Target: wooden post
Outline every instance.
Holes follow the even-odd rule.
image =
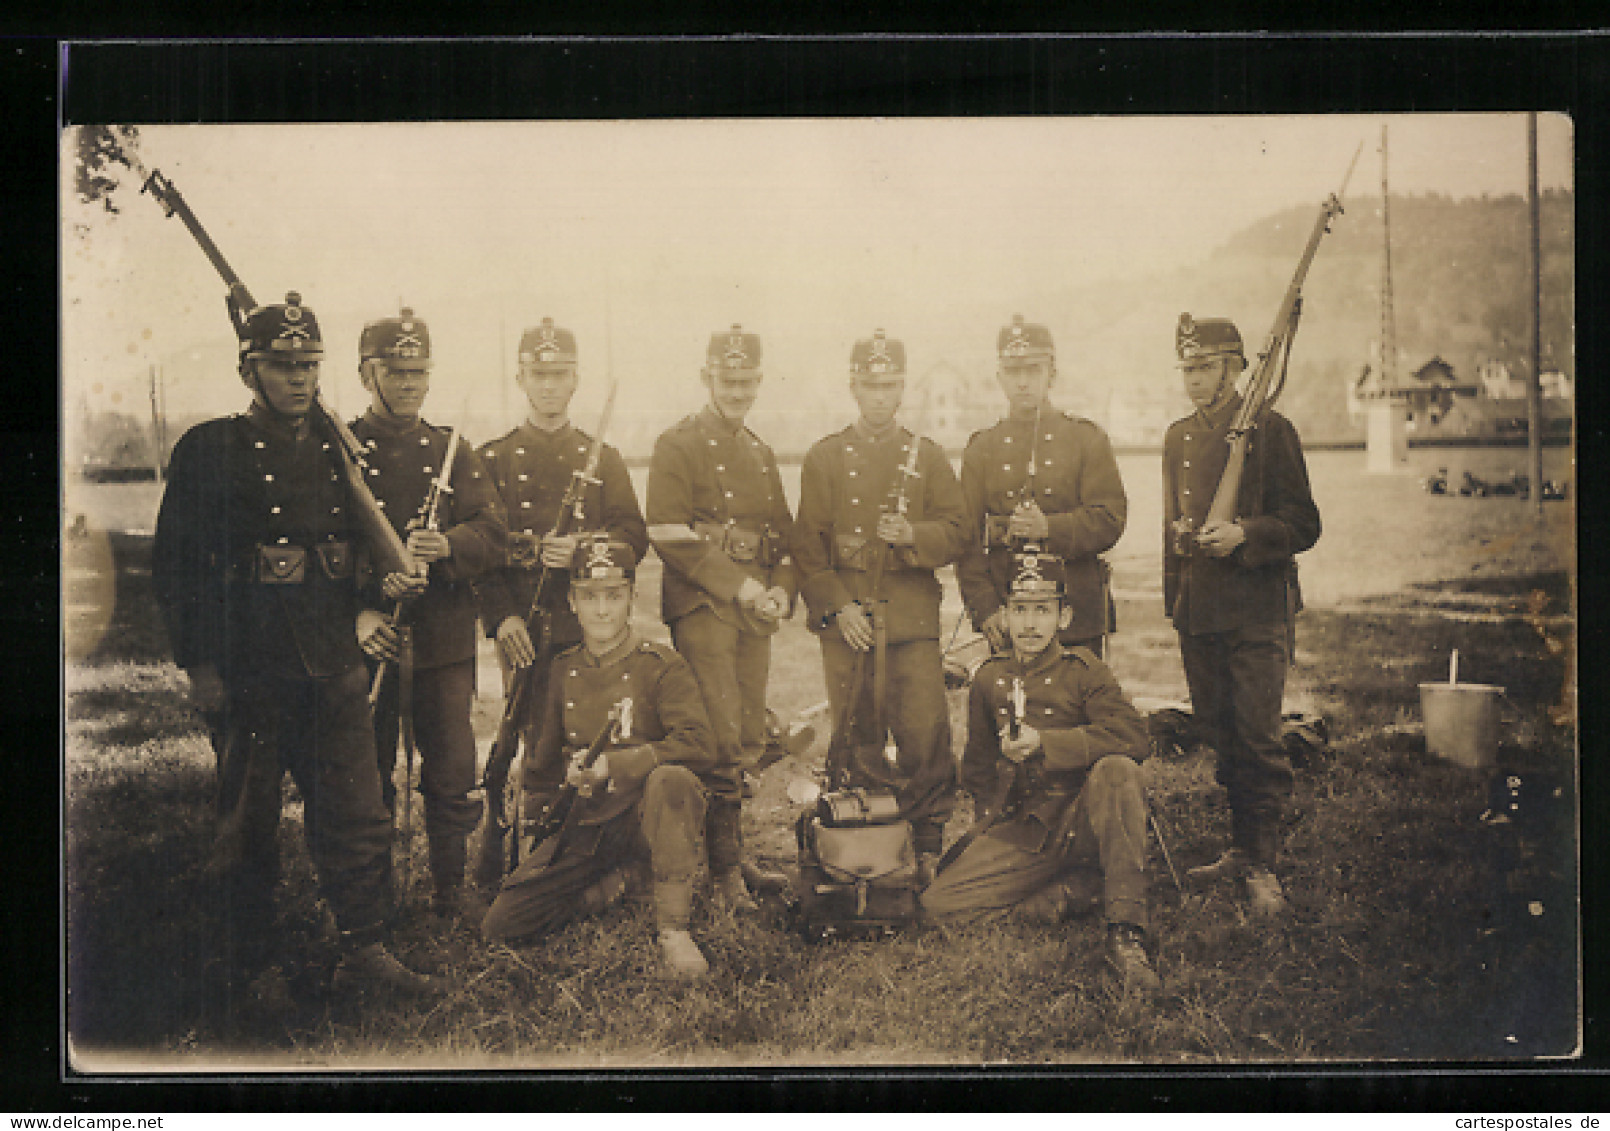
[[[1541,397],[1541,275],[1540,252],[1540,205],[1538,187],[1537,146],[1537,115],[1534,111],[1527,114],[1529,232],[1531,301],[1530,374],[1527,384],[1530,492],[1537,520],[1541,522],[1544,514],[1542,462],[1542,442],[1543,420]]]

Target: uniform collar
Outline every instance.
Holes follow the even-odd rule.
[[[544,428],[539,425],[528,415],[522,424],[522,428],[537,435],[547,437],[555,437],[565,434],[571,428],[571,423],[567,415],[558,426],[551,429]]]
[[[707,404],[700,414],[702,422],[711,429],[725,435],[734,436],[741,434],[745,427],[744,421],[734,422],[724,416],[713,404]]]
[[[423,425],[423,418],[417,416],[405,421],[394,418],[388,418],[376,412],[371,406],[365,413],[362,419],[366,426],[371,429],[393,437],[405,436],[418,430]]]
[[[866,442],[875,443],[883,443],[893,439],[898,439],[903,429],[898,418],[891,420],[890,424],[881,430],[875,431],[859,416],[852,426],[852,430],[857,438]]]
[[[635,630],[629,628],[627,633],[621,644],[601,656],[595,656],[584,644],[582,648],[582,658],[584,665],[596,668],[604,668],[616,663],[628,653],[637,647],[639,641]]]
[[[245,414],[245,418],[255,427],[276,437],[297,440],[305,439],[311,432],[311,414],[292,419],[273,412],[255,400]]]
[[[1221,408],[1211,414],[1203,409],[1197,409],[1195,415],[1207,426],[1212,429],[1218,429],[1227,424],[1239,407],[1243,399],[1237,391]]]
[[[1015,652],[1011,655],[1010,664],[1015,672],[1025,676],[1040,673],[1054,666],[1063,658],[1062,645],[1054,638],[1041,652],[1031,658],[1025,663],[1018,660]]]

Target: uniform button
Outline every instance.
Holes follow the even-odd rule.
[[[729,490],[724,492],[725,498],[729,499],[733,498],[733,493]]]
[[[386,500],[377,500],[377,504],[380,508],[384,508],[386,505]]]
[[[1189,488],[1186,488],[1183,490],[1183,494],[1188,495],[1192,494]]]
[[[420,446],[428,446],[429,442],[429,438],[421,436],[419,440]]]
[[[587,450],[585,446],[578,446],[577,450],[578,454],[582,454],[585,455]]]
[[[524,482],[528,481],[529,477],[526,473],[520,473],[517,477],[518,481]]]
[[[857,476],[858,472],[854,469],[850,469],[848,473],[849,477],[853,478]]]
[[[282,509],[281,507],[276,505],[270,508],[270,514],[280,514]]]
[[[718,472],[723,472],[726,470],[724,466],[718,464],[715,469]]]
[[[429,474],[433,472],[433,468],[429,465],[423,466],[423,473]]]
[[[1046,434],[1043,438],[1047,441],[1052,441],[1053,439],[1052,434]]]
[[[1013,438],[1010,436],[1006,436],[1004,439],[1004,443],[1009,444],[1013,443]]]
[[[1045,715],[1049,716],[1053,714],[1053,708],[1048,707],[1043,710]]]
[[[331,514],[337,514],[341,513],[341,506],[334,506],[331,510]]]
[[[853,532],[858,534],[862,533],[862,527],[856,526]]]
[[[253,445],[255,449],[261,450],[265,448],[265,443],[260,440],[256,440]]]
[[[858,505],[859,501],[858,498],[852,498],[850,501],[851,505]]]
[[[289,540],[287,536],[282,536],[277,540],[279,544],[288,544]]]
[[[519,455],[524,455],[526,450],[522,447],[516,448],[514,454]]]
[[[1049,458],[1046,458],[1042,460],[1043,465],[1048,467],[1053,464],[1053,460]]]
[[[574,709],[576,705],[574,701],[567,701],[565,705],[567,709]]]
[[[326,451],[330,450],[330,444],[327,442],[321,445],[322,450]]]
[[[532,528],[525,528],[522,533],[529,535],[533,533]],[[572,674],[576,674],[573,671]]]
[[[1182,465],[1186,468],[1190,468],[1191,464],[1189,460],[1185,460]]]
[[[708,440],[709,446],[713,447],[717,446],[717,440],[712,438]]]
[[[571,669],[569,673],[570,677],[575,677],[579,675],[578,669]]]
[[[1189,434],[1186,434],[1184,438],[1187,442],[1191,441],[1193,437]]]
[[[521,503],[522,508],[527,509],[531,508],[531,502],[527,500]]]
[[[371,467],[369,470],[369,476],[378,476],[380,472],[378,468]]]
[[[265,473],[264,478],[264,482],[273,482],[275,477],[272,473]]]

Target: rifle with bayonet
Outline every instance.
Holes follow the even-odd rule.
[[[345,423],[329,409],[320,392],[315,394],[313,420],[322,422],[335,441],[334,448],[349,497],[379,573],[418,574],[418,564],[392,526],[364,481],[365,463],[362,446]],[[228,287],[225,302],[238,339],[250,313],[257,305],[242,280],[233,270],[172,182],[154,169],[142,184],[142,193],[149,192],[169,217],[178,216]]]
[[[579,787],[567,782],[559,791],[533,828],[532,857],[538,867],[548,864],[562,846],[565,834],[573,825],[576,819],[575,803],[580,793]],[[579,770],[586,771],[592,768],[606,746],[621,736],[630,733],[633,701],[631,697],[625,697],[613,706],[604,724],[580,759]]]
[[[505,809],[509,776],[531,708],[542,700],[552,647],[551,614],[546,604],[555,569],[543,561],[525,622],[536,656],[530,665],[512,670],[504,710],[481,782],[485,797],[486,821],[475,870],[475,881],[485,888],[494,885],[519,862],[520,838],[507,835],[519,826],[521,790],[515,789],[515,819],[509,822]],[[587,487],[601,484],[599,473],[605,435],[613,409],[618,385],[612,381],[584,467],[573,473],[549,536],[562,536],[583,528]]]
[[[1231,450],[1202,526],[1236,521],[1241,486],[1251,435],[1284,389],[1290,353],[1301,311],[1301,290],[1321,242],[1333,219],[1344,211],[1340,201],[1362,148],[1361,142],[1345,173],[1341,187],[1321,204],[1320,210],[1294,274],[1276,314],[1274,322],[1248,378],[1242,401],[1226,433]],[[1194,548],[1196,532],[1188,516],[1175,520],[1176,545],[1186,554]]]

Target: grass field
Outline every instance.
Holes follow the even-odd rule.
[[[1562,691],[1562,661],[1519,612],[1532,591],[1545,593],[1554,633],[1567,633],[1572,602],[1568,511],[1560,510],[1545,538],[1528,533],[1524,503],[1429,499],[1408,481],[1319,479],[1315,486],[1328,533],[1303,567],[1311,607],[1303,614],[1288,703],[1326,715],[1330,749],[1301,766],[1282,859],[1293,910],[1277,927],[1250,923],[1227,891],[1177,893],[1153,850],[1154,939],[1165,991],[1152,1002],[1124,993],[1103,968],[1101,923],[1080,919],[1055,930],[1002,922],[916,930],[890,940],[810,946],[785,931],[775,907],[759,923],[733,920],[699,903],[693,929],[713,962],[709,985],[671,988],[648,977],[653,943],[648,909],[628,906],[529,948],[489,947],[422,914],[423,886],[413,889],[395,943],[411,962],[451,978],[455,991],[432,1003],[305,995],[290,1016],[264,1016],[246,999],[227,1000],[205,972],[218,917],[198,894],[208,840],[212,757],[153,623],[140,539],[69,539],[65,564],[70,612],[67,723],[69,1025],[78,1067],[554,1066],[1281,1061],[1529,1057],[1568,1054],[1577,1042],[1575,728],[1549,720]],[[1498,770],[1481,773],[1428,758],[1419,729],[1418,681],[1441,678],[1456,645],[1464,678],[1508,687]],[[1113,639],[1112,665],[1132,694],[1148,702],[1183,696],[1177,649],[1161,613],[1154,554],[1124,543],[1115,558],[1121,632]],[[1228,826],[1207,750],[1147,762],[1145,774],[1179,868],[1215,855]],[[287,785],[281,925],[297,987],[315,984],[328,955],[292,787]],[[786,761],[767,774],[745,817],[751,849],[773,864],[790,862],[792,811],[782,791],[806,767]],[[776,638],[772,701],[787,714],[823,698],[815,644],[796,622]],[[1507,824],[1481,820],[1496,771],[1520,772],[1528,804]],[[488,742],[499,702],[478,703],[476,731]],[[423,836],[402,847],[423,885]],[[1137,514],[1131,536],[1154,545]]]

